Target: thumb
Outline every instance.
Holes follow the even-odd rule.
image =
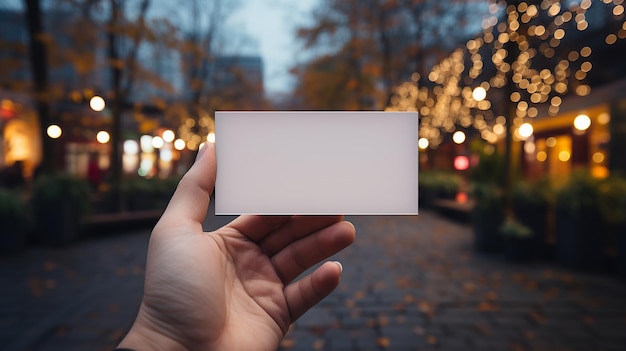
[[[183,176],[179,184],[159,222],[160,226],[179,226],[182,224],[190,224],[202,228],[202,223],[205,218],[209,206],[210,196],[214,187],[216,176],[216,164],[215,149],[212,143],[207,142],[201,149],[198,154],[194,163],[187,173]]]

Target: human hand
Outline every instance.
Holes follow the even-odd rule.
[[[216,167],[214,147],[207,143],[198,156],[195,163],[182,179],[166,210],[153,230],[149,244],[143,300],[135,322],[118,347],[139,350],[276,350],[289,327],[295,320],[333,291],[339,283],[342,267],[338,262],[326,262],[310,274],[296,281],[297,277],[307,269],[350,245],[354,240],[355,230],[351,223],[343,221],[341,216],[241,216],[225,226],[213,232],[204,232],[202,227],[215,181]]]

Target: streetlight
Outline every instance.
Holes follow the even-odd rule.
[[[101,97],[96,95],[91,98],[89,102],[91,109],[97,112],[103,111],[106,105],[105,100]]]
[[[105,144],[109,142],[110,140],[110,135],[108,132],[104,131],[99,131],[96,136],[96,140],[101,144]]]
[[[49,127],[46,130],[48,136],[53,139],[58,139],[62,134],[62,130],[60,126],[52,124],[54,125],[47,126]]]
[[[169,143],[175,140],[175,133],[171,130],[166,130],[162,133],[162,137],[165,142]]]
[[[186,146],[186,144],[184,140],[182,139],[178,139],[174,141],[174,148],[179,151],[182,151]]]
[[[574,121],[574,128],[575,128],[580,131],[584,131],[588,129],[590,127],[591,123],[591,119],[587,115],[581,114],[576,117]]]

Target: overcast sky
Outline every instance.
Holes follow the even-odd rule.
[[[295,27],[307,23],[308,17],[318,0],[244,0],[234,14],[230,16],[228,22],[230,26],[235,26],[248,35],[251,40],[248,46],[240,49],[244,54],[257,54],[261,56],[264,62],[264,77],[266,92],[271,93],[287,91],[290,87],[291,81],[288,70],[298,60],[303,58],[297,55],[300,47],[295,40]]]

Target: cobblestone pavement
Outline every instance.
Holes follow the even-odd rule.
[[[448,221],[426,211],[416,217],[349,217],[357,228],[357,243],[335,257],[345,265],[342,282],[338,290],[300,319],[285,338],[281,350],[565,350],[626,350],[626,283],[614,277],[576,273],[549,263],[511,263],[498,256],[475,254],[471,247],[471,230],[468,226]],[[132,322],[140,301],[149,230],[91,240],[68,248],[52,249],[34,248],[17,257],[0,259],[0,350],[112,350]],[[220,217],[208,229],[218,226],[231,218]]]

